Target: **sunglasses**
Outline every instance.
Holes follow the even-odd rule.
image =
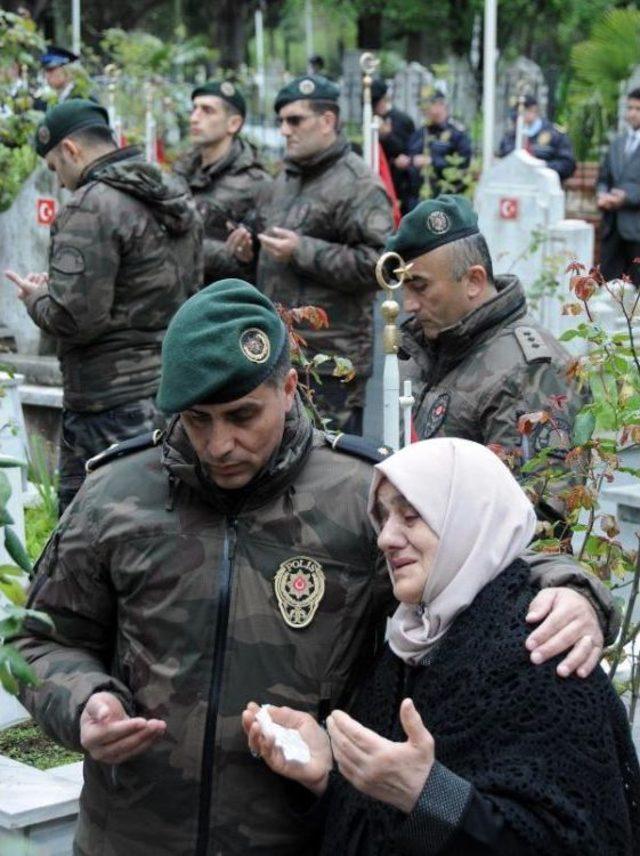
[[[294,128],[300,126],[306,119],[311,118],[312,114],[308,114],[304,115],[295,114],[286,117],[282,117],[278,116],[276,119],[276,123],[279,128],[285,123]]]

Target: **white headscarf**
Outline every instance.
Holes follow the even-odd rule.
[[[369,497],[369,514],[377,532],[381,528],[373,512],[380,483],[385,478],[404,496],[439,538],[439,544],[423,590],[422,606],[401,603],[390,621],[389,644],[396,655],[411,664],[419,663],[433,644],[445,633],[457,615],[472,603],[478,593],[524,550],[534,534],[536,518],[533,506],[507,468],[495,454],[480,444],[457,438],[435,438],[407,446],[376,466]]]

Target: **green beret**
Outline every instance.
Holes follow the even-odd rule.
[[[276,113],[285,105],[299,100],[328,101],[338,103],[340,92],[339,87],[322,75],[305,75],[291,81],[278,92],[274,105],[274,109]]]
[[[35,147],[37,154],[43,157],[54,148],[66,137],[79,130],[94,126],[109,127],[109,118],[107,110],[94,101],[83,99],[70,99],[49,109],[36,129],[35,138]]]
[[[166,413],[176,413],[197,404],[225,403],[243,397],[268,379],[288,343],[288,336],[285,326],[271,301],[253,286],[240,279],[225,279],[208,286],[185,302],[170,322],[162,347],[162,369],[157,401],[159,408]]]
[[[385,250],[398,253],[407,263],[445,244],[479,233],[477,217],[468,198],[458,195],[442,195],[436,198],[423,201],[402,219],[397,232],[387,240]]]
[[[207,95],[217,96],[231,105],[238,111],[243,118],[246,116],[246,104],[245,99],[240,89],[232,82],[227,80],[221,81],[212,80],[207,82],[202,85],[195,88],[191,95],[192,101],[196,96]]]

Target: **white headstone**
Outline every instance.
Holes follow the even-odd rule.
[[[510,125],[511,121],[510,115],[520,95],[533,95],[537,98],[542,115],[547,115],[548,89],[542,70],[538,64],[525,57],[521,56],[509,63],[500,63],[498,68],[496,92],[496,115],[494,139],[494,147],[497,151],[500,140]]]
[[[53,173],[43,166],[39,166],[26,181],[10,208],[0,214],[0,275],[3,279],[0,289],[0,325],[6,327],[15,338],[19,353],[37,354],[41,332],[29,317],[24,306],[17,298],[15,286],[4,278],[4,269],[10,269],[22,274],[48,270],[49,231],[57,210],[63,202],[63,194]]]
[[[394,76],[390,94],[395,108],[408,114],[413,120],[417,127],[424,123],[424,116],[420,106],[422,97],[425,91],[431,89],[434,84],[434,77],[425,67],[416,62],[411,62]]]
[[[496,275],[510,273],[521,279],[533,313],[544,326],[557,336],[574,325],[574,318],[562,315],[562,304],[570,301],[570,294],[563,286],[567,282],[566,267],[574,258],[589,268],[593,257],[593,227],[584,221],[564,219],[564,195],[557,173],[522,149],[494,163],[482,176],[477,189],[475,203],[481,231],[487,239]],[[543,275],[552,271],[561,284],[554,295],[541,288]]]

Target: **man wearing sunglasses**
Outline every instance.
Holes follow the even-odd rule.
[[[340,128],[339,88],[325,77],[310,75],[293,80],[278,93],[274,106],[286,146],[284,169],[275,182],[269,201],[260,209],[260,220],[264,225],[255,247],[248,230],[241,227],[232,233],[227,244],[241,261],[249,262],[258,250],[257,287],[273,300],[289,306],[316,305],[328,312],[329,329],[304,332],[310,357],[322,353],[351,359],[357,376],[346,384],[332,375],[333,363],[327,362],[318,367],[322,382],[317,393],[321,411],[332,418],[331,428],[361,434],[366,379],[371,373],[373,333],[372,314],[376,287],[373,268],[384,242],[393,229],[392,206],[380,181],[354,152]]]

